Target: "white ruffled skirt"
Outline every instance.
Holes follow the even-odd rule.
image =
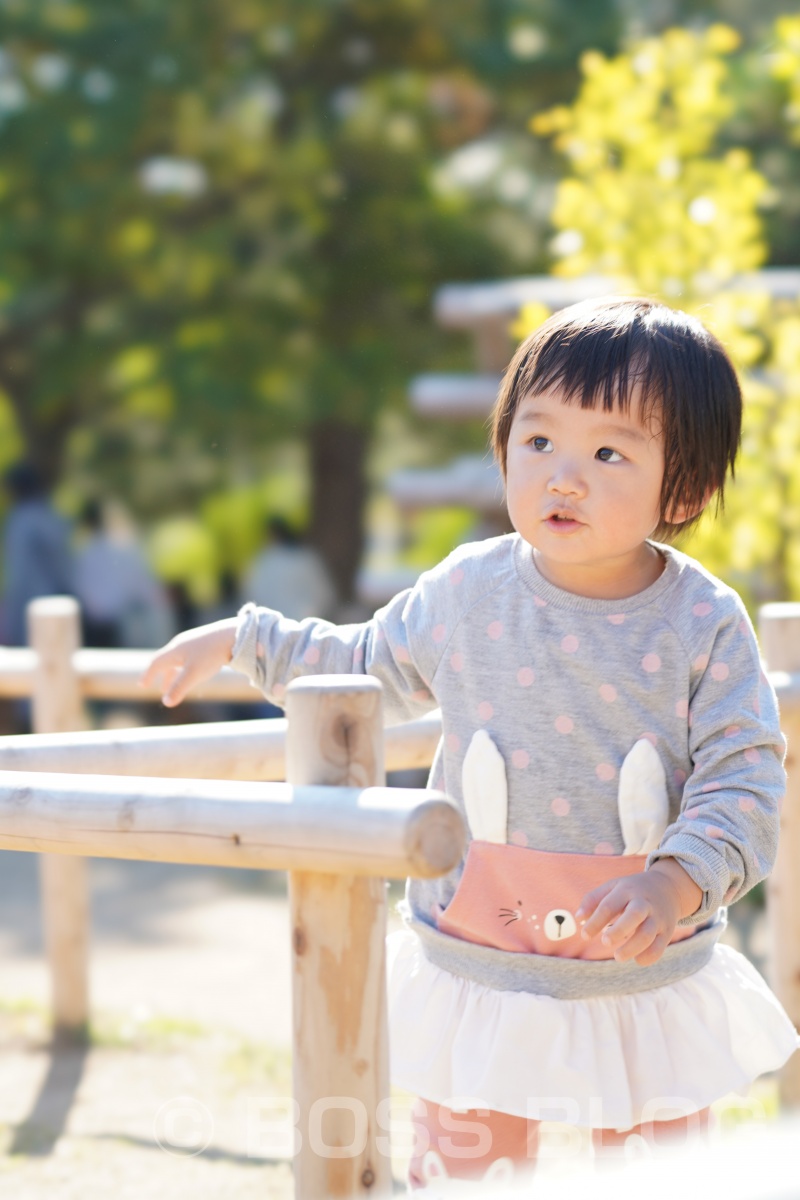
[[[392,1083],[426,1099],[461,1109],[484,1107],[520,1116],[623,1131],[644,1122],[698,1111],[730,1092],[744,1093],[757,1076],[780,1068],[800,1045],[798,1035],[775,995],[748,960],[730,947],[717,944],[709,962],[696,973],[675,983],[632,994],[565,1000],[524,992],[498,991],[454,975],[429,962],[414,932],[404,929],[390,935],[387,944]]]

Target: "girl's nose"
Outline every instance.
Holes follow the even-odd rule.
[[[552,494],[582,496],[586,491],[586,485],[580,472],[575,464],[562,462],[552,474],[548,483],[548,489]]]

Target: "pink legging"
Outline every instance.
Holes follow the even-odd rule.
[[[492,1163],[502,1158],[511,1159],[515,1169],[531,1170],[537,1156],[540,1122],[488,1109],[476,1109],[456,1113],[443,1105],[417,1098],[411,1110],[415,1131],[415,1146],[409,1166],[409,1182],[412,1189],[420,1188],[443,1169],[447,1177],[466,1179],[484,1176]],[[648,1122],[623,1132],[610,1129],[593,1129],[592,1138],[596,1156],[620,1153],[631,1135],[638,1135],[650,1146],[659,1147],[677,1139],[706,1132],[709,1124],[709,1108],[690,1115],[670,1120]]]

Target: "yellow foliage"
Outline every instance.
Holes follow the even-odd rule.
[[[152,223],[142,218],[136,218],[126,222],[116,232],[114,240],[117,250],[125,256],[137,256],[148,251],[155,241],[155,229]]]
[[[740,373],[745,399],[742,441],[735,479],[727,489],[725,521],[714,522],[714,505],[682,544],[713,570],[737,583],[751,604],[767,598],[800,598],[800,369],[800,305],[729,284],[764,262],[767,248],[759,209],[769,200],[769,187],[743,148],[717,149],[719,131],[733,110],[727,56],[739,46],[738,33],[718,24],[701,33],[678,28],[640,41],[612,59],[593,50],[582,59],[583,82],[574,103],[535,116],[530,124],[537,135],[550,137],[569,163],[570,173],[558,186],[553,212],[555,273],[572,277],[600,273],[617,289],[660,297],[697,315],[723,341]],[[791,102],[786,111],[800,141],[800,18],[792,16],[777,21],[773,74],[786,82]],[[522,311],[515,332],[521,335],[536,327],[542,317]]]
[[[111,384],[123,390],[142,383],[152,378],[157,373],[160,363],[160,358],[156,349],[150,346],[141,344],[128,347],[117,356],[111,367]]]
[[[521,341],[534,331],[551,315],[549,309],[539,302],[532,302],[524,305],[510,331],[513,337]]]

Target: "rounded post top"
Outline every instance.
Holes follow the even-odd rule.
[[[382,685],[376,677],[366,675],[332,674],[319,674],[300,677],[292,681],[287,688],[287,695],[298,692],[324,694],[362,694],[366,692],[382,693]]]
[[[36,618],[45,617],[73,617],[79,613],[79,607],[78,602],[74,597],[65,595],[58,595],[36,598],[28,603],[28,612]]]

